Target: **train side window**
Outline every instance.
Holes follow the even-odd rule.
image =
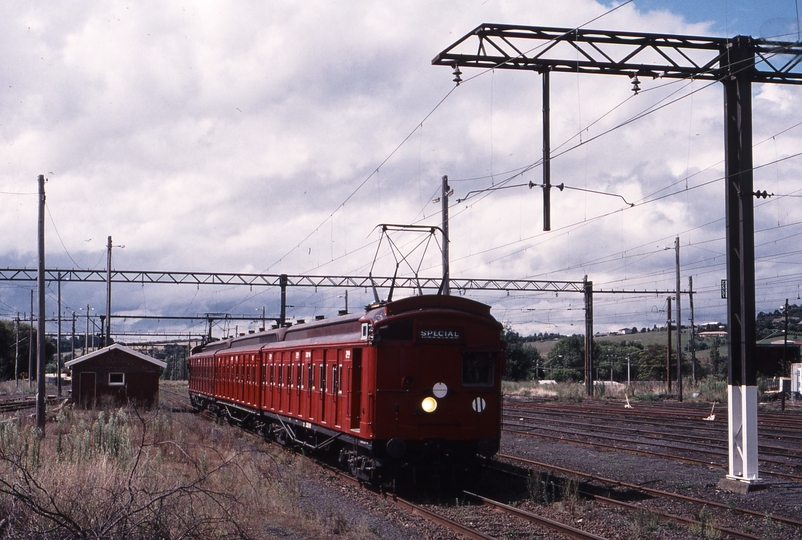
[[[279,387],[283,386],[283,364],[279,364],[278,369],[278,385]]]
[[[325,367],[322,363],[320,366],[319,381],[319,385],[321,390],[325,390]]]
[[[463,372],[462,381],[464,386],[492,386],[494,383],[494,365],[492,353],[488,352],[465,352],[463,355]]]
[[[308,386],[306,386],[310,389],[313,389],[314,381],[314,373],[311,364],[307,363],[307,366]]]

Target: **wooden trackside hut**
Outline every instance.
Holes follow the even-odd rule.
[[[99,404],[125,405],[130,402],[141,406],[152,407],[158,404],[159,381],[161,370],[166,367],[166,363],[116,343],[68,362],[64,365],[72,370],[72,398],[79,407],[91,408]]]

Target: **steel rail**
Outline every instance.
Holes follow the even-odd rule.
[[[519,405],[505,405],[505,413],[515,412],[519,417],[524,414],[533,414],[550,422],[555,417],[560,418],[559,422],[564,422],[563,418],[569,417],[585,421],[582,425],[587,425],[588,420],[601,420],[600,414],[611,421],[624,422],[630,425],[665,426],[668,419],[671,423],[671,428],[708,432],[712,435],[722,435],[726,440],[727,430],[727,421],[726,414],[720,414],[718,419],[710,421],[704,420],[705,416],[710,414],[710,409],[698,409],[695,416],[687,415],[676,415],[665,411],[634,409],[623,409],[619,412],[600,407],[574,408],[561,404],[561,409],[556,411],[541,407],[526,407]],[[802,435],[795,435],[793,428],[802,428],[802,424],[788,417],[778,419],[774,421],[763,413],[759,413],[758,423],[763,439],[771,439],[797,445],[802,442]],[[786,452],[791,451],[787,446],[775,446],[762,443],[760,448],[775,449]],[[696,438],[696,436],[683,436],[687,438]]]
[[[646,450],[641,450],[606,444],[589,442],[563,437],[528,431],[519,431],[504,428],[503,431],[519,435],[531,437],[539,437],[567,443],[614,451],[632,453],[637,455],[641,455],[661,458],[690,464],[727,469],[728,465],[725,463],[718,463],[686,457],[672,455],[659,452],[654,452]],[[802,476],[775,471],[767,470],[763,474],[787,479],[795,481],[802,481]]]
[[[645,510],[643,506],[626,502],[581,490],[578,490],[577,493],[598,502],[636,512]],[[674,514],[650,509],[649,512],[665,520],[688,526],[703,526],[700,521]],[[741,538],[745,540],[761,540],[762,537],[755,536],[750,534],[741,532],[731,528],[713,525],[713,529],[735,538]],[[488,500],[480,496],[471,493],[470,495],[478,498],[484,502]],[[501,504],[494,501],[489,502],[494,505]],[[705,501],[700,501],[703,505]]]
[[[802,527],[802,521],[744,508],[736,507],[714,501],[710,501],[662,490],[647,487],[583,472],[525,458],[498,453],[497,458],[553,470],[595,481],[641,492],[646,494],[690,502],[729,511],[733,511],[763,519],[768,519],[794,526]]]
[[[506,513],[553,530],[567,536],[580,540],[606,540],[602,537],[594,534],[554,520],[529,512],[505,504],[464,490],[465,494],[482,502],[483,504],[502,511]]]
[[[600,414],[606,417],[625,418],[632,423],[664,425],[667,419],[673,425],[698,426],[700,421],[711,414],[710,404],[697,407],[672,408],[670,404],[661,403],[660,409],[642,402],[629,410],[622,407],[587,405],[583,403],[577,406],[561,402],[559,411],[555,411],[552,404],[528,402],[511,402],[504,407],[509,410],[528,411],[547,416],[564,416],[569,415],[579,418],[598,418]],[[802,437],[788,432],[796,428],[802,428],[802,417],[789,412],[778,414],[760,410],[758,417],[760,430],[782,430],[792,441]],[[705,421],[705,427],[714,431],[726,431],[726,404],[717,403],[719,416],[713,421]]]
[[[419,515],[452,531],[474,540],[495,540],[494,537],[487,535],[427,509],[403,499],[393,496],[384,496],[385,499],[402,508],[414,515]]]
[[[727,445],[725,432],[721,438],[722,431],[708,426],[686,426],[686,429],[697,430],[709,430],[713,432],[709,435],[693,435],[685,433],[679,435],[673,432],[657,431],[617,424],[613,425],[604,421],[589,424],[577,421],[548,418],[545,420],[555,425],[562,425],[586,429],[592,426],[594,430],[594,434],[600,431],[605,432],[612,431],[618,433],[624,432],[636,436],[641,436],[648,440],[674,440],[679,436],[684,441],[696,441],[699,446],[707,448],[714,452]],[[797,459],[802,458],[802,451],[784,446],[777,446],[760,442],[758,447],[761,455],[767,455]],[[504,417],[532,420],[543,420],[545,415],[529,412],[515,411],[516,415],[505,410]],[[520,424],[510,421],[511,425],[528,427],[529,423]],[[625,417],[607,420],[614,421],[628,422]],[[640,422],[649,425],[660,425],[656,422]],[[571,431],[570,433],[579,434],[584,432]],[[665,446],[669,448],[678,448],[670,445]]]
[[[495,540],[495,538],[475,530],[420,506],[391,494],[377,492],[356,478],[321,462],[307,458],[315,465],[345,481],[381,496],[385,500],[414,515],[418,515],[432,522],[440,525],[454,532],[472,540]],[[271,444],[279,445],[244,428],[242,431],[259,440]],[[182,402],[188,402],[188,396],[170,389],[161,388],[160,391],[164,390],[168,393],[182,398]],[[208,411],[203,411],[209,419],[215,419],[214,415]]]
[[[33,408],[36,406],[36,398],[31,397],[29,398],[14,399],[4,400],[0,400],[0,413],[13,412]],[[57,403],[58,399],[56,396],[46,396],[46,403],[50,405]]]
[[[529,431],[521,432],[513,430],[508,431],[519,433],[528,433],[534,436],[540,436],[540,433],[533,433],[533,430],[543,430],[562,433],[578,437],[594,438],[623,444],[646,445],[651,447],[680,452],[693,452],[697,454],[705,454],[717,457],[727,457],[727,451],[718,450],[716,446],[709,444],[704,445],[698,444],[691,448],[655,442],[653,438],[648,436],[643,436],[641,440],[623,440],[617,437],[587,432],[587,431],[564,430],[554,427],[532,426],[525,424],[515,425],[525,428]],[[782,466],[794,466],[785,460],[761,457],[759,459],[760,463]],[[599,445],[622,450],[624,447],[599,443]],[[664,457],[674,459],[675,455],[660,452],[656,453]],[[583,442],[574,439],[562,437],[561,440],[573,442]],[[791,475],[787,477],[802,481],[802,477]],[[785,474],[770,471],[766,474],[779,474],[785,476]],[[770,452],[763,452],[764,456]],[[706,450],[699,447],[705,446]],[[785,455],[784,457],[793,457]]]

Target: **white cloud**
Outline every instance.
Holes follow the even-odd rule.
[[[0,68],[0,198],[4,207],[0,227],[14,231],[1,248],[6,266],[35,266],[36,174],[48,175],[48,266],[103,268],[106,236],[127,247],[114,252],[116,269],[342,274],[368,272],[380,235],[374,229],[379,223],[439,223],[439,205],[431,204],[446,173],[457,198],[489,187],[542,181],[539,166],[519,178],[511,175],[541,159],[540,78],[534,73],[464,70],[464,82],[427,118],[453,86],[449,68],[430,66],[434,55],[483,21],[572,27],[601,15],[611,7],[589,0],[556,3],[508,2],[415,2],[411,3],[279,2],[176,4],[101,2],[42,8],[14,1],[0,6],[0,39],[5,52]],[[451,209],[452,276],[580,280],[586,274],[600,286],[665,289],[673,286],[673,258],[658,252],[680,234],[686,264],[723,252],[723,224],[704,226],[723,217],[723,138],[723,103],[721,86],[642,79],[642,92],[633,98],[629,79],[554,73],[552,77],[552,183],[622,196],[637,205],[629,210],[621,198],[574,190],[552,191],[552,233],[542,233],[542,190],[521,187],[473,197]],[[114,305],[154,313],[275,307],[278,294],[272,290],[121,287]],[[799,95],[795,88],[765,85],[755,87],[755,123],[756,165],[796,153],[800,137],[794,116]],[[522,299],[496,293],[479,295],[528,331],[536,329],[541,313],[524,311],[526,302],[542,307],[550,325],[574,325],[581,299],[538,295]],[[593,28],[706,35],[709,27],[663,11],[644,13],[632,3],[592,23]],[[800,216],[792,198],[776,198],[755,212],[760,227],[776,229],[761,235],[761,253],[784,252]],[[799,189],[797,159],[756,170],[756,188],[787,195]],[[294,291],[298,313],[339,309],[338,291]],[[652,298],[601,325],[632,326],[651,316]],[[713,295],[724,264],[720,257],[710,269],[700,262],[697,286]],[[103,303],[103,290],[69,288],[70,304]],[[624,127],[616,127],[651,107],[682,97],[675,103]],[[439,275],[439,256],[430,248],[421,273]],[[758,262],[758,275],[790,272],[768,259]],[[25,310],[25,291],[13,290],[6,304]],[[375,272],[392,273],[392,256],[385,250]],[[721,302],[710,299],[710,318],[720,318]],[[352,292],[354,305],[372,298],[365,290]],[[418,240],[399,236],[400,245],[415,245]],[[651,199],[682,191],[679,195],[648,203]],[[775,304],[779,289],[764,296]]]

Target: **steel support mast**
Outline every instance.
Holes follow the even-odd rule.
[[[755,294],[752,159],[751,83],[802,84],[802,46],[797,43],[774,42],[743,36],[726,38],[495,24],[482,24],[438,54],[431,63],[453,68],[516,69],[542,73],[555,72],[624,75],[636,82],[640,77],[707,80],[720,82],[724,85],[727,259],[728,282],[734,289],[728,296],[729,402],[729,478],[749,483],[758,480],[757,457],[757,400],[755,354]]]

